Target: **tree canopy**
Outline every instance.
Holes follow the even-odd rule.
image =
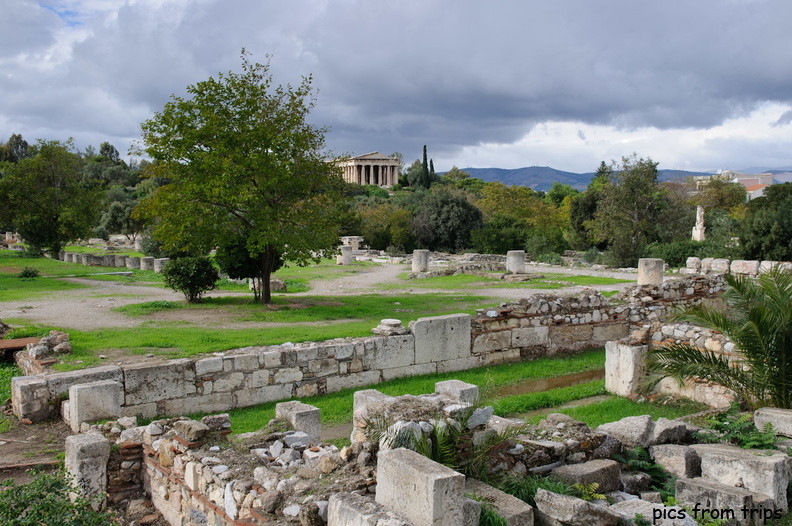
[[[242,50],[242,73],[224,73],[187,87],[188,97],[173,96],[161,112],[142,124],[144,152],[156,161],[152,173],[166,177],[168,182],[142,203],[142,214],[158,223],[153,233],[168,249],[188,248],[197,252],[206,251],[228,239],[244,236],[248,254],[259,262],[256,277],[263,286],[261,301],[271,303],[269,277],[281,258],[301,265],[337,250],[338,225],[343,184],[339,169],[325,150],[324,129],[308,124],[307,117],[314,104],[310,76],[304,78],[298,87],[274,85],[268,64],[251,63],[248,54]]]

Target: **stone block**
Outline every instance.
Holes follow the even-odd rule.
[[[511,347],[524,347],[543,346],[549,344],[549,328],[545,326],[540,326],[538,327],[532,327],[516,328],[510,331],[512,336]]]
[[[633,345],[608,341],[605,346],[606,351],[605,374],[605,386],[607,391],[622,396],[628,396],[637,392],[640,382],[646,374],[646,358],[648,350],[648,345]]]
[[[241,387],[245,380],[245,374],[242,372],[234,372],[232,373],[224,373],[216,376],[212,383],[212,392],[224,392],[235,391]]]
[[[638,264],[638,274],[637,283],[639,286],[650,285],[654,286],[658,285],[662,285],[663,281],[664,261],[658,258],[640,258]]]
[[[640,515],[654,526],[697,526],[698,523],[685,511],[681,508],[677,506],[667,507],[660,503],[654,503],[639,499],[631,499],[616,503],[610,506],[610,510],[620,516],[625,524],[633,524],[637,515]]]
[[[123,370],[126,395],[124,404],[131,405],[174,399],[196,394],[194,362],[189,359],[179,359],[156,365],[145,365],[147,364],[125,366]]]
[[[380,371],[364,371],[357,373],[351,373],[346,375],[332,376],[328,377],[326,388],[327,392],[335,392],[347,388],[356,388],[375,384],[380,382]]]
[[[581,325],[556,325],[549,327],[549,339],[550,343],[560,346],[573,343],[580,343],[589,342],[593,337],[593,326],[589,324]]]
[[[65,467],[72,477],[72,483],[81,494],[92,502],[93,509],[98,509],[104,505],[104,495],[107,490],[107,464],[110,452],[110,443],[105,437],[97,433],[84,434],[68,436],[65,441]]]
[[[471,316],[466,314],[454,314],[443,316],[420,318],[412,325],[411,331],[415,338],[415,364],[452,360],[469,357],[471,350]]]
[[[437,373],[448,372],[453,372],[471,369],[482,366],[482,359],[476,356],[471,356],[471,357],[449,360],[437,363]]]
[[[667,471],[678,478],[692,478],[701,476],[701,460],[695,450],[689,446],[669,444],[662,444],[649,447],[649,453],[654,462],[661,466]]]
[[[122,416],[121,407],[124,399],[123,386],[118,382],[111,380],[105,380],[89,383],[72,385],[69,390],[69,423],[73,433],[79,433],[81,422],[94,422],[100,420],[117,418]]]
[[[153,262],[153,268],[154,272],[158,273],[162,273],[166,264],[171,260],[168,258],[155,258]]]
[[[752,276],[757,276],[759,272],[760,262],[755,260],[733,260],[730,265],[730,273],[732,274]]]
[[[140,267],[140,257],[128,257],[125,262],[126,268],[131,269],[139,269]]]
[[[273,368],[280,367],[282,364],[282,351],[268,351],[259,355],[259,363],[268,369]]]
[[[429,267],[429,263],[430,251],[418,249],[413,251],[412,264],[412,272],[417,273],[428,272]]]
[[[154,262],[155,258],[150,256],[140,257],[140,270],[144,271],[154,271]]]
[[[524,250],[513,250],[507,252],[506,265],[506,269],[507,273],[516,274],[525,274],[525,268],[526,254]]]
[[[284,400],[292,397],[294,384],[282,384],[262,387],[253,389],[242,389],[238,390],[233,393],[235,402],[233,407],[246,407],[263,403],[268,402]]]
[[[129,257],[125,255],[115,255],[114,258],[114,265],[112,265],[116,268],[125,268],[126,266],[126,259]]]
[[[20,419],[27,418],[34,422],[39,422],[48,419],[56,410],[55,403],[58,399],[50,394],[47,381],[42,376],[20,376],[12,378],[11,382],[12,400],[12,406],[14,414]]]
[[[611,460],[600,459],[602,460],[592,460],[584,463],[567,465],[556,468],[551,471],[551,477],[571,485],[576,483],[581,484],[598,484],[597,493],[606,493],[619,490],[620,484],[620,478],[621,470],[618,462]]]
[[[115,255],[110,254],[102,256],[102,266],[109,267],[115,267]]]
[[[491,486],[471,478],[466,478],[466,491],[474,493],[478,497],[482,498],[493,507],[496,512],[505,519],[507,526],[533,526],[534,522],[533,509],[530,505],[521,500]]]
[[[275,372],[274,377],[274,382],[277,384],[289,384],[303,380],[303,373],[299,367],[295,367],[293,368],[282,368]]]
[[[353,250],[352,246],[343,245],[339,247],[341,253],[337,256],[336,263],[339,265],[351,265],[353,261]]]
[[[269,381],[270,375],[269,371],[265,369],[259,369],[261,370],[256,370],[246,375],[245,380],[244,387],[247,389],[258,388],[263,387],[269,385]]]
[[[703,258],[701,261],[701,272],[704,273],[710,273],[712,270],[712,264],[714,260],[714,258]]]
[[[703,515],[698,512],[694,514],[694,510],[712,510],[722,516],[711,516],[711,519],[723,519],[732,524],[764,524],[763,520],[750,521],[744,519],[744,515],[750,516],[753,509],[764,508],[763,504],[769,504],[766,496],[758,495],[744,488],[723,484],[702,478],[693,479],[677,479],[676,484],[676,502],[688,508],[695,518],[704,519]]]
[[[260,367],[258,355],[254,354],[243,354],[241,355],[235,355],[224,357],[224,369],[227,363],[231,363],[233,371],[239,371],[248,372],[256,370]]]
[[[413,451],[405,449],[381,450],[378,456],[376,501],[408,519],[416,526],[457,526],[463,523],[464,518],[463,505],[463,497],[465,486],[465,476],[447,467],[432,461]]]
[[[121,368],[116,366],[104,366],[60,373],[48,374],[46,380],[51,397],[59,397],[64,394],[68,393],[69,389],[72,385],[88,383],[105,380],[111,380],[123,383],[123,372]]]
[[[686,268],[694,270],[700,270],[701,268],[701,259],[697,257],[688,257],[686,261]]]
[[[177,434],[189,442],[196,442],[204,438],[209,433],[210,429],[207,425],[201,422],[189,419],[187,420],[179,420],[174,423],[174,428]]]
[[[288,421],[296,431],[301,431],[306,433],[309,437],[311,443],[315,445],[319,443],[321,431],[320,410],[313,406],[296,401],[277,403],[275,410],[276,418]]]
[[[759,273],[766,273],[771,271],[778,266],[779,263],[776,261],[762,261],[759,266]]]
[[[612,422],[600,425],[596,430],[609,434],[627,446],[632,447],[649,447],[654,429],[654,422],[650,415],[641,415],[643,416],[627,417],[615,422]]]
[[[790,479],[789,467],[787,461],[789,457],[779,451],[758,451],[742,449],[735,446],[715,444],[701,444],[692,446],[701,458],[702,477],[727,485],[734,486],[740,485],[749,491],[769,496],[776,503],[776,508],[786,512],[787,508],[786,490]]]
[[[171,415],[182,415],[209,412],[219,412],[228,410],[237,407],[235,404],[235,397],[236,393],[228,392],[223,393],[214,393],[202,395],[197,395],[181,398],[161,401],[155,404],[146,404],[140,405],[135,413],[145,417],[150,418],[149,413],[151,405],[155,407],[154,416]]]
[[[412,334],[375,338],[367,340],[365,353],[363,357],[363,365],[365,369],[385,369],[410,366],[415,364],[415,338]]]
[[[608,506],[603,506],[571,496],[557,494],[541,488],[537,490],[534,500],[536,505],[534,512],[536,523],[541,525],[566,526],[616,526],[619,522],[621,516],[610,510]]]
[[[712,260],[710,272],[717,274],[729,274],[730,270],[730,263],[728,259],[722,258],[716,258]]]
[[[788,437],[792,437],[792,410],[788,409],[783,409],[766,407],[754,411],[754,420],[755,426],[762,431],[767,423],[771,424],[776,434]]]
[[[624,322],[615,323],[597,324],[593,326],[592,336],[592,340],[599,341],[614,341],[628,336],[629,332],[629,323]]]
[[[456,380],[448,380],[435,383],[435,393],[447,395],[466,403],[474,404],[478,402],[479,395],[479,391],[476,385]]]
[[[417,376],[436,373],[437,371],[437,363],[428,363],[427,364],[409,365],[409,366],[394,368],[382,369],[382,380],[386,381],[397,378],[406,377]]]
[[[351,493],[337,493],[329,497],[327,521],[328,526],[414,526],[407,520],[399,516],[384,506],[378,504],[375,500]]]
[[[214,373],[223,371],[223,357],[213,357],[211,358],[205,358],[195,362],[195,373],[197,377],[202,377]]]
[[[512,330],[502,330],[500,331],[488,332],[477,335],[473,340],[473,345],[472,349],[473,353],[478,354],[507,349],[512,346]]]

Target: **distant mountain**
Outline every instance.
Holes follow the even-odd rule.
[[[577,173],[562,171],[549,167],[534,166],[515,169],[485,168],[463,168],[462,170],[469,173],[474,177],[481,179],[487,182],[500,182],[507,185],[520,185],[529,187],[537,191],[548,191],[555,182],[570,185],[574,188],[581,191],[585,190],[594,176],[594,172],[582,173]],[[660,180],[665,181],[684,178],[690,176],[711,175],[703,172],[692,172],[680,170],[660,170]]]
[[[771,173],[775,174],[780,173],[784,173],[792,171],[792,165],[787,167],[778,167],[774,168],[758,167],[754,167],[744,168],[736,171],[740,173],[750,174]]]

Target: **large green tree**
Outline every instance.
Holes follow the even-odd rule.
[[[222,244],[223,240],[244,235],[248,254],[258,262],[255,276],[263,286],[261,301],[271,303],[270,278],[280,259],[304,265],[336,250],[338,243],[338,225],[343,183],[339,169],[325,149],[325,129],[309,124],[307,117],[314,104],[310,77],[305,77],[298,87],[274,85],[268,65],[251,62],[243,49],[241,73],[224,73],[187,87],[188,97],[174,97],[161,112],[142,124],[144,152],[157,161],[154,172],[167,177],[168,183],[158,188],[151,198],[142,204],[142,213],[158,222],[153,234],[169,249],[188,248],[197,252]]]
[[[437,190],[433,189],[423,201],[421,209],[413,220],[413,225],[418,242],[425,247],[432,250],[445,250],[456,251],[469,247],[471,232],[483,225],[481,211],[470,203],[463,192],[440,187]]]
[[[82,174],[82,159],[73,149],[71,142],[42,141],[38,144],[36,156],[21,159],[15,164],[8,164],[0,181],[0,223],[10,223],[28,244],[33,252],[47,250],[55,256],[67,242],[89,235],[98,218],[100,207],[101,190],[84,181]]]

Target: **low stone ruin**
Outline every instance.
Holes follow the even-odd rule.
[[[38,343],[28,344],[24,350],[15,353],[15,359],[21,368],[29,374],[39,374],[48,371],[50,366],[58,361],[59,356],[71,353],[72,349],[68,334],[64,332],[53,330],[46,336],[40,339]]]

